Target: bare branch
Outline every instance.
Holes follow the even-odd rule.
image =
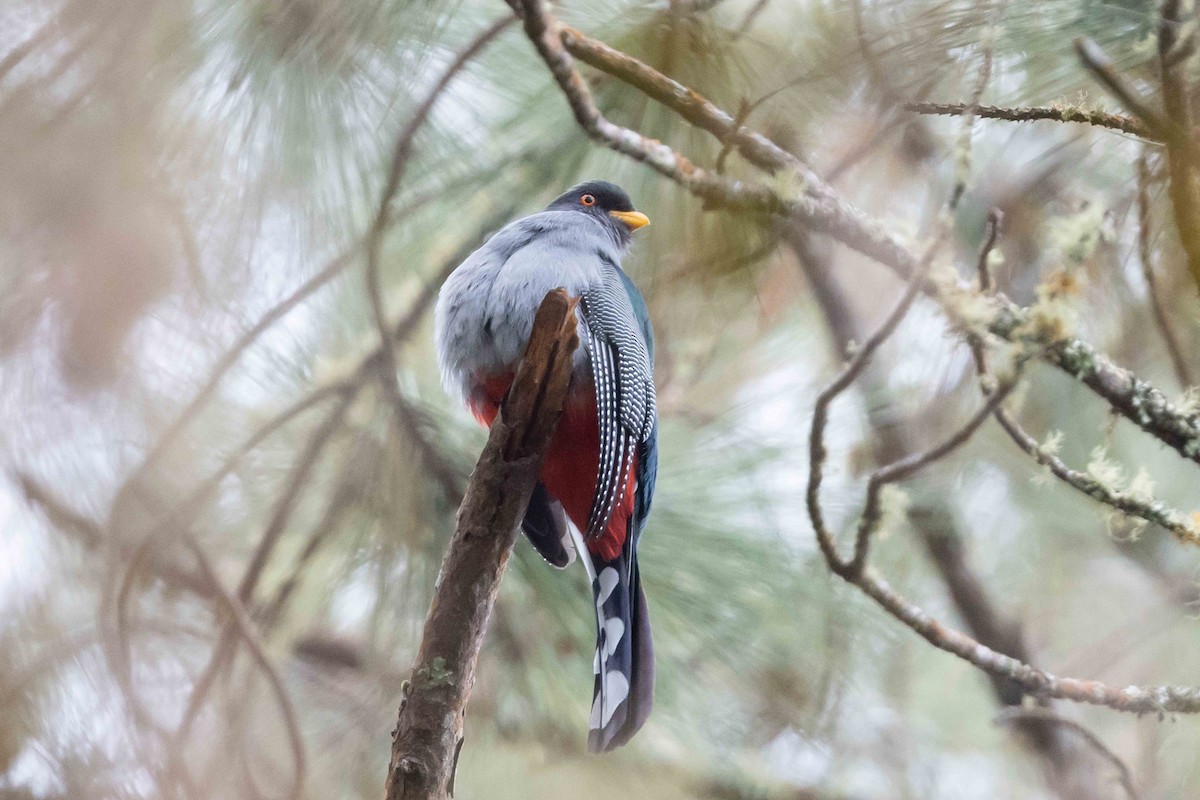
[[[866,565],[871,537],[880,523],[882,512],[882,490],[885,486],[905,480],[927,466],[945,457],[958,448],[964,445],[994,412],[1017,385],[1017,380],[1013,378],[987,397],[985,403],[965,423],[939,444],[922,452],[913,453],[874,472],[868,480],[867,494],[854,547],[854,556],[847,566],[852,573],[862,572]]]
[[[276,697],[288,734],[289,744],[292,751],[294,776],[288,797],[294,799],[302,797],[306,771],[306,757],[303,739],[294,705],[275,666],[267,654],[241,601],[224,587],[205,552],[189,535],[185,540],[206,578],[216,589],[219,598],[228,611],[237,634],[246,644]]]
[[[1079,123],[1114,130],[1152,141],[1159,141],[1144,124],[1131,117],[1072,106],[1056,107],[1003,107],[987,105],[972,106],[961,103],[910,102],[903,107],[907,110],[922,115],[965,116],[973,109],[978,118],[1023,122],[1050,120],[1068,123]]]
[[[1020,625],[990,592],[983,577],[971,566],[967,539],[959,529],[957,517],[942,494],[934,493],[914,502],[907,514],[909,527],[922,544],[956,611],[970,633],[984,645],[1029,663],[1032,649]],[[847,343],[865,339],[845,291],[846,281],[839,281],[829,255],[831,249],[813,247],[812,236],[792,225],[782,235],[795,252],[808,283],[828,325],[836,352],[842,353]],[[1020,732],[1029,752],[1042,760],[1052,787],[1059,789],[1075,785],[1083,774],[1059,733],[1052,726],[1034,721],[1020,725]],[[919,450],[912,434],[913,425],[895,425],[879,404],[868,402],[865,409],[871,425],[870,441],[878,463],[889,463]],[[1004,676],[987,675],[996,701],[1003,706],[1019,705],[1025,696],[1022,689]],[[860,380],[860,394],[875,396],[882,380],[869,369]],[[997,232],[997,212],[989,215],[990,223],[979,258],[985,262]]]
[[[822,552],[832,571],[845,578],[851,574],[851,562],[838,555],[836,542],[826,526],[820,502],[820,491],[827,452],[824,441],[824,434],[832,402],[850,386],[865,370],[871,357],[894,332],[911,308],[920,290],[928,266],[938,241],[929,247],[923,270],[914,272],[904,292],[880,325],[858,349],[836,378],[820,392],[815,400],[813,416],[809,437],[809,477],[806,490],[806,506]]]
[[[380,262],[383,237],[388,225],[389,208],[405,174],[416,135],[426,121],[434,105],[455,77],[492,41],[517,19],[510,16],[498,20],[473,39],[458,55],[413,114],[398,136],[388,174],[373,223],[366,237],[366,285],[374,321],[380,338],[384,388],[390,399],[395,400],[400,396],[397,382],[397,361],[383,300],[380,273]]]
[[[1129,686],[1118,688],[1094,681],[1057,676],[990,649],[968,635],[946,626],[898,594],[882,579],[867,570],[854,583],[885,610],[935,647],[957,656],[984,671],[1011,679],[1029,693],[1037,697],[1055,698],[1108,707],[1115,710],[1139,714],[1156,713],[1200,713],[1200,688],[1177,686]]]
[[[474,679],[475,667],[499,584],[550,438],[557,424],[572,370],[573,353],[577,345],[575,302],[561,289],[548,294],[537,314],[532,334],[511,389],[494,424],[459,509],[457,529],[445,556],[407,693],[401,703],[386,782],[387,800],[442,800],[451,794],[458,752],[461,747],[465,707]]]
[[[905,295],[864,347],[831,384],[818,395],[810,436],[810,476],[806,498],[809,517],[821,551],[830,570],[849,583],[857,587],[895,618],[936,647],[959,657],[985,672],[1011,680],[1027,693],[1040,698],[1056,698],[1105,706],[1117,710],[1138,713],[1159,712],[1200,713],[1200,688],[1175,686],[1129,686],[1118,689],[1098,682],[1059,677],[989,648],[971,636],[946,626],[893,590],[886,581],[854,559],[845,560],[839,555],[832,535],[826,526],[820,506],[819,490],[826,453],[822,437],[830,402],[853,382],[865,367],[867,358],[895,328],[910,306],[923,277],[919,272],[914,274]],[[954,437],[929,453],[945,452],[958,437]],[[926,454],[911,459],[918,466],[931,460]],[[869,527],[867,537],[859,536],[864,545],[869,539]],[[904,474],[907,467],[896,469],[897,474]]]
[[[272,516],[238,585],[236,597],[244,605],[249,604],[266,563],[279,539],[286,528],[301,492],[313,467],[332,436],[339,429],[356,392],[345,392],[309,439],[287,479],[284,490],[277,500]],[[219,671],[232,657],[237,639],[235,625],[232,621],[226,624],[208,665],[193,688],[176,737],[177,745],[181,748],[186,741]]]

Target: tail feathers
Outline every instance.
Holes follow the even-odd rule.
[[[624,744],[640,729],[650,714],[653,702],[654,663],[647,604],[642,590],[633,549],[630,542],[624,553],[609,562],[593,557],[596,575],[593,588],[597,612],[598,634],[594,666],[595,674],[594,697],[590,721],[589,750],[596,752],[608,751]]]

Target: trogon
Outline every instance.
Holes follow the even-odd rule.
[[[620,187],[605,181],[589,181],[569,189],[542,211],[507,224],[456,268],[439,291],[435,323],[438,360],[447,390],[460,397],[481,424],[490,425],[498,412],[530,336],[536,312],[547,292],[560,287],[576,298],[581,347],[577,350],[567,400],[522,524],[527,539],[550,564],[564,569],[579,551],[593,587],[597,628],[589,750],[608,751],[627,742],[647,719],[653,702],[654,662],[648,611],[639,571],[637,546],[650,512],[657,471],[657,416],[653,372],[654,344],[652,328],[644,298],[620,266],[635,231],[649,222]]]

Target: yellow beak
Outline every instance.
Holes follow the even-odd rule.
[[[645,214],[635,211],[610,211],[609,214],[634,230],[650,224],[650,220]]]

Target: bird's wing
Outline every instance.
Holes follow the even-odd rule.
[[[650,350],[643,321],[635,311],[627,279],[616,264],[606,259],[601,279],[588,287],[583,293],[581,304],[583,341],[590,357],[595,388],[600,439],[597,485],[585,533],[589,537],[599,536],[605,531],[614,510],[622,501],[638,446],[651,440],[655,431],[656,407]],[[645,317],[641,297],[637,298]]]

